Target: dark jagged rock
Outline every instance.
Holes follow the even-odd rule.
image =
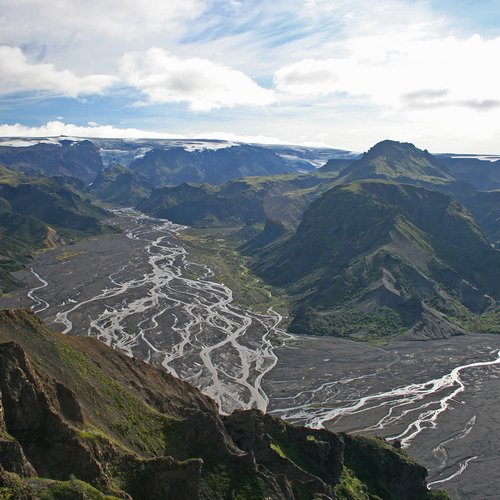
[[[344,455],[345,465],[356,472],[357,477],[368,486],[370,493],[386,500],[418,500],[422,498],[425,490],[425,479],[428,471],[423,467],[411,461],[396,448],[377,438],[362,438],[358,436],[344,435],[345,447]]]
[[[78,440],[73,430],[63,418],[57,399],[56,389],[60,384],[45,384],[36,373],[22,348],[14,342],[0,344],[0,387],[4,409],[4,420],[8,432],[13,435],[22,447],[29,460],[39,475],[59,479],[68,478],[76,469],[81,479],[89,481],[102,474],[100,465],[87,446]]]
[[[10,437],[5,437],[4,433],[4,437],[0,438],[0,461],[1,467],[5,470],[19,475],[20,476],[27,477],[37,475],[35,470],[26,457],[20,443],[16,440]]]
[[[236,444],[242,449],[253,454],[257,462],[263,465],[275,474],[293,478],[291,482],[292,490],[297,493],[311,487],[316,494],[334,497],[332,486],[339,483],[343,464],[342,460],[344,444],[342,438],[329,432],[296,427],[287,424],[281,420],[264,414],[256,409],[247,411],[236,411],[225,419],[226,428]],[[296,452],[301,449],[300,458]]]
[[[200,486],[203,460],[199,459],[193,459],[182,462],[177,461],[171,457],[159,457],[144,462],[139,472],[134,478],[133,485],[131,491],[133,498],[167,499],[190,500],[200,498]]]

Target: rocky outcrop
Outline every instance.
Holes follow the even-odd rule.
[[[3,469],[17,474],[21,476],[27,477],[36,475],[36,472],[26,457],[21,446],[18,441],[11,437],[4,435],[0,440],[0,464]]]
[[[257,463],[261,464],[274,474],[287,477],[292,490],[299,499],[302,491],[312,491],[316,495],[334,496],[332,485],[339,484],[343,463],[343,439],[339,436],[326,431],[309,429],[289,425],[282,420],[264,414],[258,410],[236,411],[231,415],[225,418],[225,425],[234,442],[243,450],[254,455]],[[297,460],[296,453],[297,448],[301,450],[301,457],[296,464],[293,459]]]
[[[426,497],[427,491],[425,481],[427,470],[411,460],[399,449],[378,438],[371,438],[349,435],[344,435],[345,449],[344,453],[345,465],[355,471],[358,478],[367,485],[370,493],[386,500],[418,500]],[[433,497],[429,493],[429,498]]]
[[[4,424],[9,433],[18,441],[31,464],[39,475],[58,479],[66,479],[77,470],[79,478],[89,481],[102,475],[100,464],[92,455],[91,451],[79,440],[75,431],[65,420],[57,395],[58,390],[66,395],[71,404],[72,411],[78,414],[79,407],[75,397],[68,388],[61,389],[61,385],[52,381],[44,381],[37,375],[25,353],[18,344],[12,342],[0,345],[0,387],[4,412]],[[12,472],[20,472],[13,468]]]
[[[193,459],[182,462],[179,462],[171,457],[160,457],[144,462],[139,474],[135,477],[131,488],[131,492],[134,498],[166,499],[189,500],[195,499],[200,497],[200,486],[203,463],[202,459]]]

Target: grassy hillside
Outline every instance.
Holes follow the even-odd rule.
[[[34,178],[25,176],[0,166],[0,291],[8,291],[17,285],[10,273],[19,269],[28,262],[34,251],[45,248],[52,248],[57,245],[70,242],[74,239],[116,230],[102,222],[110,213],[94,205],[86,198],[80,195],[76,186],[67,186],[63,180],[56,178]]]
[[[133,206],[142,200],[147,199],[153,190],[153,184],[149,182],[146,178],[123,166],[118,164],[113,164],[99,173],[95,179],[90,189],[93,194],[98,198],[109,203],[115,203],[127,206]]]
[[[306,206],[323,191],[333,184],[335,175],[315,173],[317,174],[300,175],[294,174],[265,177],[249,177],[228,182],[220,186],[184,184],[174,187],[166,187],[154,190],[149,198],[139,203],[137,208],[153,216],[167,218],[175,222],[196,227],[222,227],[264,223],[268,218],[294,227],[298,223]]]
[[[0,494],[7,498],[43,496],[47,498],[129,498],[142,499],[175,498],[181,500],[212,499],[262,499],[365,498],[383,495],[385,499],[438,499],[438,493],[428,493],[425,484],[426,470],[412,461],[405,453],[380,440],[343,436],[326,431],[295,427],[255,410],[237,412],[221,418],[214,402],[190,385],[142,362],[127,357],[92,338],[67,337],[50,330],[34,314],[24,310],[0,311]]]
[[[476,188],[464,180],[464,176],[455,177],[453,169],[448,169],[441,163],[441,159],[434,156],[427,151],[419,149],[412,144],[386,140],[375,145],[358,160],[354,160],[338,174],[338,184],[348,184],[354,181],[363,180],[384,180],[420,186],[450,194],[463,202],[473,194]]]
[[[484,314],[500,297],[500,252],[492,249],[469,212],[446,195],[417,187],[386,182],[366,181],[333,188],[314,201],[306,211],[294,235],[278,244],[253,251],[252,269],[273,285],[285,288],[295,299],[295,317],[291,327],[295,332],[373,338],[377,338],[410,332],[414,336],[432,337],[459,333],[471,316]]]

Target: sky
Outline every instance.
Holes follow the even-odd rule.
[[[330,146],[362,152],[382,139],[408,141],[433,152],[500,154],[500,0],[272,0],[168,0],[0,0],[0,136],[32,136],[65,135],[91,137],[181,137],[216,138],[257,142]]]

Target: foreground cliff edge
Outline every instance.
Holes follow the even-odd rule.
[[[425,481],[426,469],[412,461],[405,453],[381,440],[297,427],[256,410],[238,411],[229,416],[221,416],[215,403],[191,385],[137,360],[125,356],[92,338],[66,337],[51,330],[29,310],[0,310],[0,498],[47,498],[222,499],[276,499],[353,498],[413,499],[448,498],[443,492],[428,492]]]

